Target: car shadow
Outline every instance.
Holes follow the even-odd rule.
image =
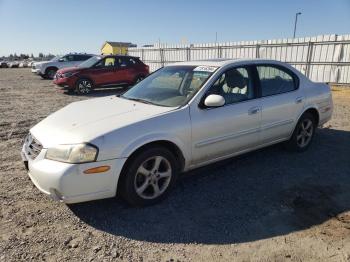
[[[83,221],[95,228],[112,234],[138,240],[161,243],[192,243],[217,244],[238,243],[274,237],[305,229],[324,222],[350,208],[350,163],[349,158],[350,132],[330,129],[319,129],[309,150],[303,153],[292,153],[282,149],[281,144],[227,160],[189,172],[181,176],[176,187],[167,199],[154,206],[143,208],[128,207],[122,200],[111,199],[68,205],[72,212]]]

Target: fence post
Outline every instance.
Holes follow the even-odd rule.
[[[306,64],[306,75],[309,79],[310,75],[311,62],[312,58],[313,48],[314,43],[310,41],[309,40],[308,45],[307,59]]]
[[[260,52],[259,54],[260,45],[258,44],[256,44],[256,55],[255,53],[256,58],[260,58]]]
[[[221,46],[218,46],[218,58],[222,58],[222,50]]]
[[[190,47],[187,47],[186,50],[186,57],[187,61],[190,61],[191,59],[191,54]]]
[[[144,61],[144,49],[142,47],[141,52],[141,60]]]
[[[164,50],[160,47],[159,46],[160,58],[161,66],[164,67]]]

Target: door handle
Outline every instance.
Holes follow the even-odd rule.
[[[249,109],[248,112],[249,115],[258,114],[256,113],[260,112],[260,108],[258,107],[253,107]]]
[[[302,97],[297,97],[295,101],[296,104],[303,102],[304,98]]]

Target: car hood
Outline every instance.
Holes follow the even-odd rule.
[[[51,62],[49,61],[43,61],[39,62],[34,62],[34,65],[38,66],[39,65],[45,64]]]
[[[114,96],[99,98],[81,101],[72,103],[50,115],[33,127],[30,131],[33,136],[46,148],[61,144],[72,144],[86,142],[92,142],[97,139],[103,139],[104,135],[112,131],[126,126],[155,116],[176,109],[169,107],[164,107],[132,101]]]

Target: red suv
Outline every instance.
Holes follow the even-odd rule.
[[[107,55],[105,56],[94,56],[75,67],[66,68],[58,70],[54,78],[54,83],[57,85],[62,87],[67,90],[73,90],[80,94],[88,94],[95,88],[101,87],[122,86],[130,86],[140,81],[149,74],[149,67],[146,65],[136,57],[117,55]]]

